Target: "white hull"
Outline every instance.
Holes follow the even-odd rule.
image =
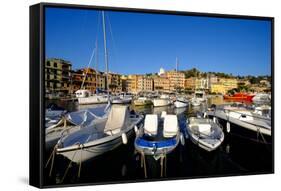
[[[123,144],[121,135],[119,136],[112,136],[104,138],[104,141],[101,142],[103,143],[99,143],[101,141],[96,141],[97,143],[93,143],[87,147],[87,146],[82,149],[77,148],[72,150],[60,151],[57,153],[64,156],[75,163],[78,163],[87,161],[105,153],[115,149],[121,145]],[[133,129],[132,129],[126,133],[127,137],[129,138],[131,137],[133,133]]]
[[[167,106],[171,104],[170,100],[166,99],[154,99],[153,102],[153,106],[156,107]]]
[[[224,120],[229,121],[229,122],[234,124],[252,131],[259,132],[265,135],[271,136],[271,125],[268,124],[263,120],[253,118],[253,120],[244,121],[240,119],[232,117],[227,116],[227,115],[224,111],[218,110],[220,111],[212,111],[208,112],[208,115],[212,116],[217,117]]]
[[[107,103],[108,101],[108,97],[106,96],[91,96],[87,97],[79,97],[78,99],[78,103],[82,105],[91,104]]]
[[[176,108],[187,107],[188,106],[188,102],[175,101],[174,104],[174,105]]]

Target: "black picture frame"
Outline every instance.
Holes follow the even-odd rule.
[[[36,187],[41,188],[64,187],[72,186],[93,185],[138,182],[157,181],[199,178],[216,177],[222,177],[218,175],[176,178],[150,179],[131,181],[98,182],[52,185],[46,185],[44,182],[43,172],[44,168],[43,161],[48,156],[44,156],[44,138],[45,134],[44,129],[45,104],[44,93],[45,89],[44,84],[45,43],[45,9],[50,7],[61,8],[97,10],[123,11],[128,12],[163,14],[190,16],[210,17],[215,18],[245,19],[254,20],[263,20],[271,22],[271,71],[272,97],[271,101],[272,107],[271,113],[272,119],[271,123],[272,127],[272,171],[268,173],[274,173],[274,135],[275,131],[274,118],[274,44],[274,17],[251,16],[247,15],[239,15],[191,12],[176,11],[147,9],[139,9],[122,7],[111,7],[88,5],[62,4],[49,3],[41,3],[30,6],[29,12],[30,14],[30,48],[29,46],[30,54],[30,72],[29,83],[30,87],[29,106],[30,114],[29,125],[30,123],[29,132],[29,184]],[[243,173],[244,174],[223,175],[226,176],[254,175],[259,173]],[[261,174],[267,174],[265,173],[260,173]]]

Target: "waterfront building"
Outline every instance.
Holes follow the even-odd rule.
[[[153,78],[154,84],[154,91],[170,91],[170,80],[166,77],[155,77]]]
[[[208,90],[209,89],[209,85],[208,78],[196,78],[195,83],[195,89]]]
[[[81,68],[83,69],[79,69],[72,73],[72,78],[73,90],[74,92],[82,88],[82,89],[86,89],[94,93],[96,90],[97,84],[96,79],[96,75],[98,75],[94,69],[90,68]]]
[[[194,77],[189,77],[191,78],[186,78],[185,80],[184,87],[186,90],[190,90],[194,91],[196,86],[196,78]]]
[[[153,91],[153,79],[150,77],[142,75],[140,75],[139,77],[138,75],[137,82],[137,90],[138,92],[143,91]]]
[[[218,79],[217,83],[212,83],[210,87],[210,92],[215,93],[225,94],[230,90],[234,89],[238,87],[238,80],[234,78],[218,78]]]
[[[109,91],[113,93],[117,93],[122,91],[122,88],[121,75],[116,73],[110,72],[108,74],[108,80],[107,84],[108,82]]]
[[[139,75],[128,75],[127,82],[127,86],[128,92],[135,94],[137,93],[138,76]]]
[[[170,91],[174,91],[178,89],[184,89],[185,85],[185,77],[184,73],[176,71],[177,70],[173,70],[171,71],[167,71],[165,74],[165,76],[169,79],[170,83]]]
[[[52,59],[48,59],[45,63],[45,91],[46,95],[66,96],[69,92],[70,94],[70,84],[71,70],[72,66],[70,62],[62,59],[50,58]]]

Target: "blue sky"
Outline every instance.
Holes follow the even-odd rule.
[[[161,66],[166,70],[174,69],[176,64],[176,57],[178,57],[180,70],[195,68],[205,72],[209,71],[231,73],[235,75],[271,75],[271,23],[268,21],[214,18],[156,14],[150,14],[106,11],[107,37],[107,41],[109,56],[109,71],[125,74],[141,74],[158,72]],[[46,8],[46,58],[61,58],[71,61],[73,69],[87,67],[93,50],[95,46],[96,39],[98,39],[98,64],[99,70],[104,70],[104,57],[102,25],[101,24],[101,12],[93,10]],[[94,68],[95,64],[94,59],[90,66]]]

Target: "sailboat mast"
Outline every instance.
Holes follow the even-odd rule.
[[[108,61],[107,48],[106,35],[106,31],[105,16],[104,11],[102,11],[102,17],[103,25],[103,29],[104,45],[105,60],[105,64],[106,78],[106,84],[107,94],[109,94],[109,90],[108,77]]]
[[[98,40],[96,40],[96,95],[98,92],[98,87],[99,89],[98,85],[99,87],[98,76]]]
[[[178,70],[178,57],[176,57],[176,73]]]

